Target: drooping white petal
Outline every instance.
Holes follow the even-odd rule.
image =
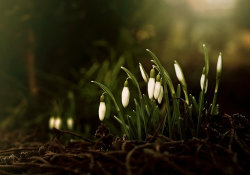
[[[128,87],[124,87],[122,91],[122,104],[125,109],[127,106],[128,106],[130,97],[130,92]]]
[[[49,129],[53,129],[54,127],[55,119],[52,115],[49,120]]]
[[[73,129],[73,127],[74,121],[72,117],[68,117],[70,118],[67,118],[67,128],[71,130]]]
[[[160,93],[158,99],[158,103],[161,104],[163,97],[163,86],[161,86],[160,91]]]
[[[155,84],[154,94],[154,98],[157,100],[159,96],[161,88],[161,84],[158,80]]]
[[[148,87],[148,95],[150,99],[153,99],[154,94],[155,82],[155,78],[149,78]]]
[[[180,66],[176,63],[175,62],[174,66],[176,74],[177,77],[180,82],[182,82],[184,79]]]
[[[61,127],[61,118],[59,117],[58,116],[55,120],[54,126],[56,129],[60,129]]]
[[[102,122],[105,116],[106,111],[106,107],[105,102],[100,102],[99,109],[99,118]]]
[[[140,71],[144,81],[147,83],[148,79],[146,75],[145,71],[142,66],[140,62],[139,65]]]

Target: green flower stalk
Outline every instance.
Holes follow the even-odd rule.
[[[128,86],[128,80],[126,80],[124,84],[124,86],[122,92],[122,104],[125,109],[127,106],[128,106],[130,97],[130,92]]]
[[[102,94],[100,98],[99,113],[99,117],[100,121],[103,121],[105,116],[106,111],[106,107],[104,95]]]
[[[204,107],[204,98],[207,87],[208,81],[207,82],[209,70],[209,61],[208,52],[206,47],[204,43],[203,45],[204,54],[205,58],[204,56],[205,61],[205,65],[203,69],[202,74],[204,74],[204,78],[203,78],[202,83],[201,90],[199,98],[198,117],[197,127],[196,134],[198,137],[199,133],[202,117],[202,111]]]
[[[218,58],[217,65],[216,80],[216,84],[214,94],[212,106],[210,115],[211,114],[212,115],[216,115],[218,112],[217,106],[219,105],[216,105],[217,97],[218,90],[221,77],[222,65],[222,54],[220,53]]]
[[[106,106],[104,100],[104,93],[108,95],[112,100],[115,106],[116,110],[118,114],[118,117],[114,115],[114,117],[122,126],[123,131],[130,139],[129,131],[129,127],[125,122],[123,113],[122,113],[118,104],[113,94],[107,86],[103,85],[103,84],[96,81],[90,81],[93,83],[99,86],[104,92],[101,97],[100,100],[99,113],[99,117],[100,121],[101,119],[103,120],[105,116],[106,110]]]
[[[150,72],[150,77],[148,83],[148,95],[150,99],[153,99],[154,94],[155,82],[155,71],[153,67]]]

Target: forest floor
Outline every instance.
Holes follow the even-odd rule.
[[[235,174],[249,174],[250,158],[250,133],[249,120],[245,117],[239,114],[231,115],[224,114],[224,115],[212,117],[202,125],[204,136],[200,138],[193,138],[185,140],[172,140],[166,136],[157,134],[148,137],[146,141],[128,140],[120,138],[116,138],[110,134],[108,129],[104,125],[100,125],[95,135],[96,139],[92,141],[71,132],[54,129],[49,140],[47,134],[38,129],[34,131],[24,131],[0,132],[0,175],[19,175],[23,174],[42,175],[46,174],[51,175],[65,174],[72,175],[99,174],[106,175],[117,174],[126,175],[155,174],[159,175],[164,174],[168,175],[177,174],[189,175],[212,174],[228,175]]]

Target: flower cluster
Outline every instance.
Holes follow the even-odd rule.
[[[174,61],[174,67],[177,78],[179,82],[176,89],[167,70],[162,65],[154,53],[147,49],[152,58],[153,65],[150,71],[149,76],[143,67],[141,63],[139,63],[139,68],[142,78],[147,85],[147,96],[142,93],[138,82],[134,75],[127,69],[125,67],[121,67],[127,75],[127,79],[125,80],[121,95],[121,100],[122,108],[116,100],[109,88],[99,82],[91,81],[103,89],[104,92],[100,98],[99,113],[99,120],[104,121],[106,110],[106,106],[104,98],[104,94],[109,96],[113,102],[117,112],[117,116],[113,116],[122,126],[123,133],[130,138],[145,138],[149,134],[149,130],[154,130],[160,126],[156,124],[162,123],[161,130],[162,133],[167,132],[170,138],[178,137],[182,139],[182,135],[186,135],[186,131],[190,132],[192,136],[199,136],[199,129],[204,116],[204,110],[206,114],[217,115],[218,111],[217,96],[219,84],[221,76],[222,64],[222,57],[220,52],[217,63],[216,76],[216,85],[215,87],[213,101],[210,108],[206,109],[205,100],[205,94],[207,93],[208,85],[209,61],[207,49],[205,45],[203,45],[205,62],[200,80],[201,91],[198,100],[192,95],[188,93],[188,87],[181,67],[177,61]],[[130,98],[130,94],[129,83],[131,82],[138,91],[138,98],[134,98],[134,103],[135,107],[132,111],[124,110],[129,106]],[[185,114],[190,116],[185,118],[181,115],[184,113],[180,110],[185,110]],[[191,126],[184,126],[188,129],[183,130],[183,126],[188,124]],[[158,105],[162,103],[164,97],[164,105]],[[185,121],[188,119],[195,119],[192,121]],[[161,118],[162,114],[166,118]]]
[[[149,99],[153,100],[154,99],[159,103],[157,104],[161,104],[163,97],[164,93],[163,90],[162,79],[159,73],[155,78],[155,70],[153,67],[150,72],[150,77],[148,80],[148,76],[143,67],[141,63],[139,63],[139,68],[143,79],[147,84],[148,89],[148,93]],[[122,104],[125,109],[128,106],[130,98],[130,93],[128,79],[129,79],[128,77],[124,83],[124,86],[122,90],[121,99]],[[100,99],[99,112],[99,118],[102,122],[104,120],[106,111],[106,106],[104,98],[104,94],[103,93]]]
[[[153,67],[150,72],[150,77],[148,83],[148,95],[151,100],[153,100],[153,98],[158,101],[159,104],[161,104],[163,97],[163,91],[162,80],[159,73],[156,77],[155,79],[155,70]]]
[[[54,128],[59,129],[61,128],[61,125],[62,121],[60,116],[59,118],[59,116],[55,118],[54,116],[51,116],[49,120],[49,128],[52,129]]]
[[[54,129],[52,128],[61,129],[62,127],[62,123],[63,123],[61,118],[62,117],[58,116],[56,118],[53,116],[51,116],[49,120],[49,129]],[[66,121],[67,129],[72,130],[74,125],[74,121],[72,117],[68,117]]]

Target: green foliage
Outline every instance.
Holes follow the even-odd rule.
[[[175,89],[170,76],[157,57],[154,53],[147,49],[147,50],[154,60],[150,60],[155,64],[154,66],[161,76],[163,80],[162,85],[164,89],[164,96],[165,102],[163,105],[157,104],[157,99],[149,99],[146,95],[142,94],[137,80],[133,74],[129,70],[124,67],[120,67],[127,73],[128,78],[132,81],[138,91],[138,99],[134,98],[134,109],[132,113],[126,110],[120,110],[122,107],[117,107],[118,116],[114,118],[123,126],[126,136],[131,139],[144,139],[149,135],[159,131],[158,128],[161,128],[161,133],[175,139],[181,139],[195,136],[199,137],[200,126],[205,117],[209,114],[214,115],[218,114],[218,105],[216,102],[219,81],[221,76],[221,70],[222,62],[220,65],[218,59],[216,79],[217,81],[215,89],[214,98],[210,109],[204,109],[204,101],[206,92],[206,88],[209,70],[209,61],[207,49],[205,45],[203,45],[205,58],[205,65],[202,73],[205,78],[202,82],[203,87],[201,90],[198,103],[192,94],[188,95],[186,82],[183,73],[179,64],[175,60],[176,74],[181,84],[178,84],[176,90]],[[104,85],[98,82],[92,81],[101,87],[111,98],[115,106],[119,106],[118,105],[111,91]],[[185,100],[181,98],[183,93]],[[110,121],[104,120],[107,124]],[[168,90],[170,90],[170,95],[169,97]],[[221,60],[221,53],[219,57]]]

